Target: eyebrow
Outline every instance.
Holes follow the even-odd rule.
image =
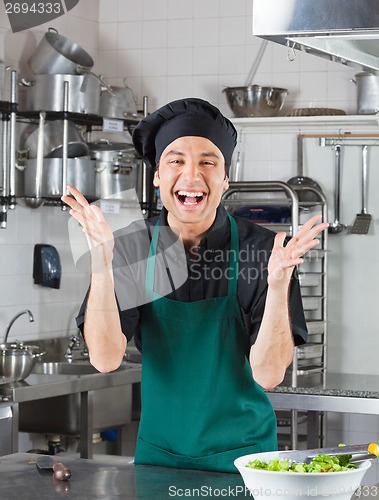
[[[170,150],[164,155],[167,156],[185,156],[185,154],[183,152],[174,150]],[[205,151],[206,152],[203,152],[198,156],[203,157],[208,157],[215,158],[219,159],[220,158],[217,154],[213,152],[209,152]]]

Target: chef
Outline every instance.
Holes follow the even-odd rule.
[[[127,343],[133,337],[143,356],[142,373],[142,411],[134,463],[217,471],[236,472],[233,462],[238,456],[277,449],[275,414],[265,391],[281,383],[293,356],[294,346],[305,343],[307,334],[299,287],[294,267],[303,262],[303,255],[318,244],[317,235],[327,227],[327,223],[319,223],[320,216],[311,217],[286,245],[285,232],[275,233],[248,221],[229,215],[220,203],[222,194],[228,187],[228,171],[238,136],[233,125],[214,105],[201,99],[189,98],[169,103],[143,119],[133,130],[133,145],[154,173],[154,187],[159,188],[163,209],[158,217],[143,222],[149,237],[143,238],[140,231],[113,234],[100,209],[91,204],[73,187],[69,187],[72,196],[61,197],[71,207],[70,214],[81,223],[89,244],[92,270],[89,290],[77,319],[78,326],[83,329],[92,364],[101,372],[115,370],[122,361]],[[135,261],[129,256],[133,248],[145,263],[143,272],[125,263]],[[175,262],[186,271],[186,278],[175,282]],[[179,255],[178,242],[182,245],[184,258]]]

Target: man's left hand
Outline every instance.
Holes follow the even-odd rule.
[[[278,232],[274,240],[274,244],[268,264],[268,283],[271,288],[288,288],[294,267],[303,263],[303,256],[310,250],[319,244],[319,240],[317,236],[328,227],[328,223],[324,222],[319,224],[316,223],[321,219],[321,215],[315,215],[303,224],[297,233],[289,241],[284,247],[284,243],[286,236],[286,232]]]

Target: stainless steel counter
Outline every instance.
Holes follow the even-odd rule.
[[[279,386],[267,392],[273,406],[276,410],[302,410],[308,412],[308,447],[317,447],[317,435],[311,429],[317,429],[316,421],[318,413],[324,411],[367,414],[379,415],[379,376],[331,373],[325,373],[325,381],[317,383],[311,382],[309,378],[299,376],[298,387],[291,387],[290,383],[286,380]]]
[[[95,460],[90,460],[57,455],[53,457],[56,462],[60,461],[70,468],[72,476],[67,482],[54,481],[51,472],[40,473],[34,462],[42,455],[18,453],[0,457],[0,468],[3,479],[0,484],[0,498],[8,500],[49,500],[62,497],[84,500],[108,500],[117,499],[140,500],[166,500],[170,498],[243,498],[254,499],[245,487],[240,474],[219,473],[148,466],[133,466],[128,459],[121,457],[102,458]],[[378,485],[364,487],[359,494],[353,495],[352,500],[363,498],[379,498]]]
[[[12,452],[18,452],[19,403],[75,393],[80,393],[81,408],[80,429],[81,458],[91,458],[93,453],[92,446],[93,423],[92,414],[92,400],[94,391],[112,386],[116,386],[141,382],[141,365],[136,363],[125,363],[121,369],[108,373],[101,373],[82,375],[42,375],[32,374],[24,381],[0,385],[0,394],[4,405],[6,401],[12,407]]]
[[[114,499],[143,500],[155,500],[179,497],[200,498],[204,496],[212,498],[253,498],[245,488],[240,474],[217,473],[146,466],[135,466],[122,457],[114,457],[110,460],[89,460],[55,455],[54,460],[62,462],[70,468],[72,475],[68,482],[59,482],[54,480],[51,473],[39,473],[34,461],[41,455],[18,453],[0,457],[0,468],[3,479],[0,484],[0,498],[8,500],[18,499],[27,500],[49,500],[63,497],[84,500],[110,500]]]

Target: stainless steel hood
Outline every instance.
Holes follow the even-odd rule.
[[[288,46],[290,58],[294,50],[300,50],[372,73],[379,73],[379,0],[253,0],[253,35]]]

